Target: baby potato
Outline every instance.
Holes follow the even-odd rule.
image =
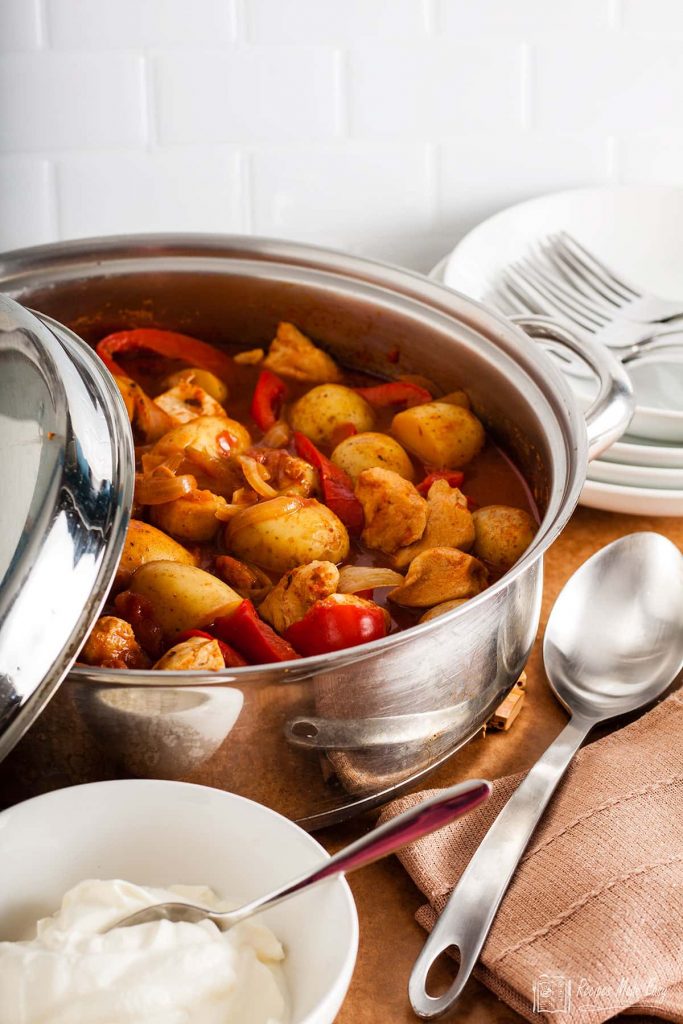
[[[403,446],[419,458],[425,465],[440,468],[456,469],[464,466],[476,456],[483,446],[485,439],[484,428],[475,415],[465,407],[437,401],[409,408],[395,415],[390,430]]]
[[[228,388],[216,375],[207,370],[196,367],[192,367],[176,372],[165,380],[165,387],[172,388],[183,382],[188,382],[197,386],[205,391],[220,405],[224,405],[229,396]]]
[[[337,445],[331,456],[332,461],[346,472],[354,482],[365,469],[378,468],[391,470],[410,482],[414,481],[414,468],[407,454],[397,441],[385,434],[374,432],[364,432],[350,436]]]
[[[367,401],[351,389],[337,384],[323,384],[313,388],[299,399],[290,410],[289,421],[294,430],[301,432],[317,444],[332,444],[335,429],[347,424],[353,425],[359,433],[372,430],[374,423],[374,411]]]
[[[225,454],[225,449],[219,445],[218,438],[223,434],[227,435],[226,440],[232,455],[244,451],[251,446],[251,438],[248,431],[241,423],[228,417],[216,416],[201,416],[189,422],[171,429],[159,439],[152,450],[153,454],[169,456],[189,446],[211,457],[218,457]]]
[[[519,559],[531,543],[537,531],[537,524],[531,515],[523,509],[504,505],[490,505],[477,510],[473,515],[475,531],[474,552],[478,557],[506,571]]]
[[[148,562],[165,560],[194,566],[196,559],[192,554],[161,530],[152,525],[131,518],[114,582],[114,589],[119,590],[125,588],[134,572],[142,565]]]
[[[174,500],[150,507],[150,515],[156,525],[170,535],[189,542],[198,543],[210,540],[216,533],[220,524],[215,514],[218,510],[226,507],[225,499],[209,490],[194,490]]]
[[[267,570],[280,573],[315,560],[339,563],[345,559],[349,551],[349,538],[345,527],[333,512],[315,499],[306,499],[295,496],[283,496],[261,502],[238,513],[229,523],[226,529],[226,543],[229,550],[239,558]]]
[[[154,618],[168,639],[172,640],[187,629],[199,628],[209,623],[218,616],[233,613],[244,599],[217,577],[195,566],[167,561],[156,561],[144,564],[135,572],[128,587],[129,591],[147,599],[151,604]]]

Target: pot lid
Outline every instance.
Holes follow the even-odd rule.
[[[75,659],[100,610],[116,570],[130,515],[134,477],[133,443],[126,410],[113,378],[89,346],[66,328],[0,294],[0,582],[0,759],[6,756],[48,702]]]

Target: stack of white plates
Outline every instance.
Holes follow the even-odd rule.
[[[508,209],[477,226],[432,270],[432,277],[476,299],[491,304],[491,288],[501,268],[527,254],[533,242],[557,230],[566,229],[607,264],[653,293],[670,297],[683,296],[683,188],[619,188],[575,190],[541,197]],[[665,364],[637,363],[628,369],[636,392],[637,408],[627,434],[591,465],[580,503],[594,508],[643,515],[683,515],[683,361],[674,357]],[[568,381],[584,408],[589,404],[594,390],[586,381],[567,374]]]

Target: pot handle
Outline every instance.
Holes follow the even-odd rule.
[[[598,379],[600,386],[598,394],[585,413],[589,462],[596,458],[622,436],[632,418],[635,408],[635,398],[631,382],[623,366],[610,349],[588,337],[578,337],[570,330],[549,317],[525,315],[508,318],[533,338],[545,338],[569,350],[587,364]]]

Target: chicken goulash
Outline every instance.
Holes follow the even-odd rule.
[[[480,593],[518,560],[538,530],[536,511],[524,480],[472,412],[466,390],[444,394],[429,380],[408,376],[387,382],[342,367],[290,323],[280,323],[270,348],[229,353],[183,334],[148,328],[121,331],[102,339],[96,350],[116,378],[126,404],[136,442],[137,466],[133,514],[106,613],[97,621],[80,656],[83,663],[109,668],[209,671],[287,661],[356,646],[444,614]]]

